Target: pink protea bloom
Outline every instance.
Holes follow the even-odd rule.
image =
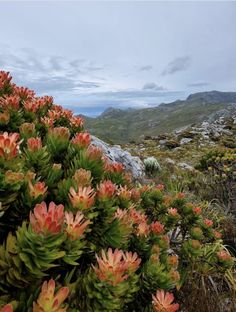
[[[205,219],[204,221],[204,225],[208,228],[211,228],[213,225],[213,221],[209,219]]]
[[[161,190],[161,191],[164,190],[165,186],[162,184],[158,184],[157,186],[156,184],[156,189]]]
[[[70,134],[70,132],[68,128],[66,127],[54,127],[56,128],[51,128],[49,129],[49,133],[50,137],[57,139],[64,140],[69,140]]]
[[[89,159],[92,160],[97,160],[102,158],[103,154],[102,150],[98,147],[96,147],[92,145],[90,145],[87,150],[86,154]]]
[[[33,112],[33,113],[37,112],[37,111],[39,108],[38,102],[33,99],[31,99],[24,101],[24,104],[23,104],[25,111],[29,112]]]
[[[176,196],[177,199],[184,199],[185,198],[185,194],[180,192],[180,194],[179,192]]]
[[[131,252],[126,252],[124,255],[123,251],[116,249],[115,248],[114,253],[110,247],[106,254],[103,249],[101,253],[101,258],[96,255],[98,267],[93,267],[96,274],[101,281],[105,281],[110,284],[115,286],[128,278],[130,273],[134,273],[137,269],[141,261],[138,257],[136,253],[132,254]]]
[[[127,185],[123,186],[125,187],[121,186],[119,187],[118,194],[119,198],[123,199],[124,200],[130,200],[132,195],[131,191],[127,188]]]
[[[34,152],[40,150],[42,147],[42,143],[41,138],[37,137],[38,138],[31,137],[33,138],[29,138],[27,141],[27,147],[29,151]]]
[[[176,208],[170,208],[167,210],[168,214],[169,215],[173,217],[175,217],[179,216],[178,212]]]
[[[84,219],[84,215],[80,212],[78,211],[75,217],[75,219],[72,212],[65,212],[65,223],[67,224],[66,231],[71,240],[75,240],[80,238],[83,234],[87,227],[91,222],[89,220],[85,221]]]
[[[10,83],[10,82],[12,79],[11,74],[10,76],[10,72],[2,71],[0,71],[0,88],[4,87],[4,85]]]
[[[134,253],[130,252],[125,252],[123,255],[123,257],[124,261],[128,264],[128,268],[129,272],[133,273],[134,272],[138,269],[141,262],[141,259],[139,258],[137,253],[135,251]]]
[[[128,278],[127,270],[128,266],[128,264],[124,261],[123,260],[123,251],[117,249],[113,252],[111,248],[109,248],[107,253],[106,254],[104,250],[101,251],[101,257],[96,256],[98,267],[93,267],[94,270],[96,274],[101,281],[105,281],[110,284],[114,286],[115,286]]]
[[[158,235],[164,233],[164,225],[162,224],[158,221],[154,222],[152,222],[150,226],[151,230],[153,233]]]
[[[16,110],[18,110],[20,106],[19,103],[20,103],[20,99],[19,96],[14,95],[10,95],[0,99],[0,106],[2,106],[2,107],[7,109],[7,110],[11,109]]]
[[[69,198],[73,207],[79,210],[86,210],[93,206],[94,202],[94,198],[96,193],[93,191],[95,190],[90,187],[80,187],[79,185],[77,193],[73,187],[70,188]]]
[[[147,237],[150,231],[150,228],[146,221],[142,221],[144,222],[139,223],[136,229],[136,235],[139,236],[143,236]]]
[[[173,303],[174,299],[174,297],[172,293],[166,292],[165,294],[164,290],[157,290],[156,294],[152,296],[153,302],[152,300],[153,307],[155,312],[176,312],[179,308],[179,304],[175,304]]]
[[[49,110],[48,113],[48,117],[54,120],[54,121],[60,119],[61,117],[61,113],[58,111],[53,110]]]
[[[45,117],[41,117],[40,122],[41,120],[41,122],[44,126],[49,128],[52,127],[53,127],[54,121],[53,119],[46,116]]]
[[[46,187],[44,182],[37,182],[33,185],[31,181],[30,180],[28,185],[29,187],[29,191],[30,197],[35,199],[39,197],[40,195],[44,195],[46,192],[47,191],[47,187]]]
[[[22,142],[17,142],[19,138],[19,134],[17,133],[13,133],[7,134],[9,133],[5,132],[4,133],[0,135],[0,157],[2,157],[6,159],[7,160],[9,160],[13,158],[18,154],[19,146],[19,144]]]
[[[33,302],[33,312],[66,312],[67,310],[66,308],[62,308],[61,306],[69,294],[69,288],[67,287],[61,287],[55,295],[55,282],[52,278],[49,282],[46,281],[43,283],[41,291],[37,300],[37,303]]]
[[[64,220],[64,206],[62,205],[55,205],[54,201],[49,204],[49,208],[47,211],[47,207],[45,202],[40,203],[42,204],[37,204],[34,209],[34,213],[30,212],[30,223],[32,228],[35,233],[47,235],[48,234],[56,234],[61,232],[62,227]]]
[[[13,91],[14,95],[18,95],[20,98],[20,99],[25,101],[28,100],[33,99],[35,95],[35,92],[34,91],[29,89],[25,87],[22,87],[14,86]]]
[[[220,231],[214,230],[213,233],[215,238],[217,239],[221,239],[222,237],[222,233],[218,232]]]
[[[26,134],[27,135],[32,136],[35,131],[35,124],[33,123],[23,123],[23,125],[22,123],[20,127],[19,130],[20,128],[20,133]]]
[[[223,262],[227,261],[231,261],[232,259],[231,255],[227,252],[224,250],[220,250],[222,251],[217,252],[217,256],[219,260]]]
[[[13,308],[12,304],[7,304],[3,306],[0,310],[0,312],[13,312],[14,311]]]
[[[76,171],[73,177],[73,178],[77,183],[77,185],[83,187],[92,185],[91,184],[92,179],[91,172],[91,171],[81,168],[77,170]]]
[[[77,127],[82,128],[84,123],[83,119],[81,117],[77,116],[74,116],[70,118],[70,121],[71,125]]]
[[[129,209],[130,220],[135,224],[140,224],[138,223],[146,222],[147,220],[147,216],[143,213],[135,209],[136,208],[132,205]]]
[[[108,180],[101,182],[99,186],[97,191],[97,195],[100,200],[105,200],[113,197],[117,189],[117,186],[110,181],[111,180]]]
[[[91,142],[91,137],[89,133],[85,132],[80,132],[82,133],[77,133],[74,138],[72,138],[71,142],[72,144],[77,146],[81,148],[85,148],[89,146]]]
[[[199,215],[203,212],[202,211],[201,207],[195,207],[194,206],[193,211],[195,215]]]
[[[140,189],[136,188],[132,188],[131,191],[131,197],[134,202],[138,202],[140,200],[140,196],[141,194]]]

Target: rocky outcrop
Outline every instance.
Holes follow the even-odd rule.
[[[123,150],[119,145],[112,146],[108,144],[94,136],[92,136],[92,144],[102,149],[102,150],[111,162],[119,162],[123,164],[126,170],[130,172],[132,174],[133,178],[137,180],[141,180],[144,176],[144,165],[140,159],[139,157],[130,156],[132,155],[127,151]]]

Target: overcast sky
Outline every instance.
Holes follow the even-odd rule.
[[[146,1],[132,2],[67,2],[18,2],[0,2],[0,68],[11,71],[16,82],[34,89],[40,94],[53,95],[56,102],[79,112],[95,116],[109,106],[118,107],[146,107],[185,98],[190,93],[208,90],[236,91],[236,2],[150,2]]]

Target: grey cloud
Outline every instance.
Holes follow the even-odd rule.
[[[140,69],[138,70],[143,71],[149,71],[153,69],[153,66],[149,65],[147,65],[140,67]]]
[[[191,58],[189,56],[186,56],[182,57],[178,57],[174,59],[174,60],[169,63],[162,73],[162,75],[170,75],[180,71],[183,71],[189,68],[191,62]]]
[[[153,82],[148,82],[150,83],[145,83],[143,87],[143,90],[150,90],[161,91],[166,90],[161,86],[160,86]]]
[[[207,82],[194,82],[196,83],[191,83],[186,86],[191,87],[201,87],[208,86],[211,84]]]

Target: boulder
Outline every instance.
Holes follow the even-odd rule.
[[[144,177],[145,171],[143,162],[141,161],[139,157],[135,157],[131,155],[128,151],[124,150],[119,146],[118,145],[112,146],[108,144],[94,136],[92,136],[92,144],[102,149],[102,150],[108,159],[112,162],[119,162],[123,164],[126,170],[130,172],[132,174],[133,178],[137,180],[141,180]]]

